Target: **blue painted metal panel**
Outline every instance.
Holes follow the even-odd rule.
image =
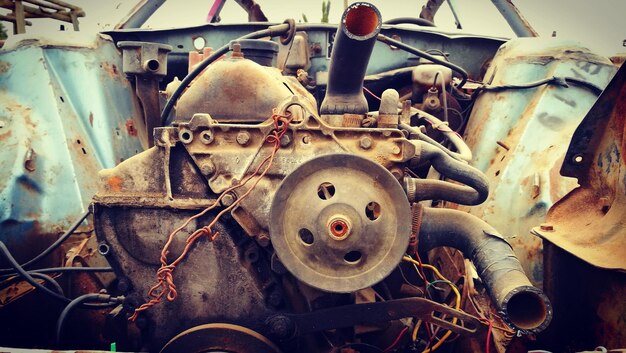
[[[99,36],[90,47],[57,45],[31,40],[19,42],[11,49],[0,51],[0,171],[0,238],[22,259],[29,257],[30,248],[39,248],[46,245],[45,236],[53,238],[65,229],[85,210],[98,187],[97,170],[109,168],[144,149],[146,139],[145,132],[141,137],[142,117],[130,84],[121,70],[121,54],[112,42]]]
[[[546,85],[531,89],[509,90],[498,92],[485,92],[477,99],[466,130],[466,138],[474,156],[473,164],[488,176],[491,188],[490,196],[484,204],[467,210],[488,222],[508,237],[531,280],[540,287],[542,280],[542,261],[541,240],[531,235],[530,230],[544,221],[548,209],[576,185],[576,180],[560,176],[559,171],[568,145],[575,129],[598,97],[588,88],[572,84],[568,88],[552,85]],[[576,43],[552,39],[512,39],[500,48],[485,76],[485,82],[491,85],[524,84],[555,76],[576,78],[604,88],[617,70],[607,58],[597,56]]]

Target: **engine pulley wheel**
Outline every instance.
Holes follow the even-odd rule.
[[[197,326],[184,331],[173,338],[162,348],[161,353],[212,352],[246,353],[250,352],[261,353],[281,353],[280,349],[265,337],[253,330],[237,325],[222,323],[214,323]]]
[[[335,154],[318,157],[304,163],[282,181],[273,199],[270,214],[270,235],[273,246],[280,260],[293,275],[304,283],[324,291],[346,293],[369,287],[384,279],[399,264],[408,244],[411,226],[410,208],[406,195],[398,182],[389,171],[378,164],[362,157],[345,154]]]

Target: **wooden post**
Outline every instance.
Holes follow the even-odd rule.
[[[79,31],[79,26],[78,19],[76,11],[72,10],[70,12],[70,16],[74,31]]]
[[[15,17],[14,28],[14,34],[16,34],[25,33],[26,29],[25,28],[26,24],[25,23],[25,15],[24,8],[23,4],[21,0],[15,0],[14,3],[14,13]]]

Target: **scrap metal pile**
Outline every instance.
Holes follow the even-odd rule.
[[[339,26],[286,23],[266,27],[254,23],[241,38],[242,27],[221,25],[166,31],[120,30],[106,33],[96,41],[97,60],[82,48],[65,55],[48,42],[35,49],[51,69],[48,89],[35,102],[52,102],[72,120],[48,128],[70,159],[57,165],[73,167],[73,187],[56,165],[39,136],[47,126],[41,108],[27,108],[13,73],[20,72],[19,45],[0,54],[9,69],[0,74],[0,83],[13,89],[0,95],[5,105],[0,137],[19,154],[1,187],[2,213],[0,311],[2,322],[23,320],[0,334],[0,346],[106,349],[113,343],[119,351],[190,352],[406,352],[510,350],[528,347],[558,314],[541,288],[540,248],[528,249],[530,233],[515,238],[521,221],[538,227],[552,203],[570,189],[541,191],[539,180],[521,172],[533,149],[554,148],[550,169],[565,152],[569,138],[561,133],[573,130],[616,70],[608,60],[582,49],[541,42],[529,48],[527,41],[448,36],[384,25],[380,11],[369,3],[354,3],[344,11]],[[505,185],[523,186],[523,180],[532,180],[536,196],[502,207],[500,197],[514,197]],[[539,127],[566,139],[562,145],[548,147],[525,136]],[[219,49],[189,50],[180,38],[198,38],[200,32]],[[81,92],[74,82],[78,73],[102,79],[91,83],[97,99]],[[66,212],[79,220],[62,233],[49,224],[68,224],[52,216]],[[517,220],[500,232],[485,221],[491,217]],[[18,117],[31,117],[33,128],[18,128]],[[534,213],[519,208],[544,202]],[[30,202],[17,195],[26,191],[34,194]],[[56,242],[45,248],[42,233]],[[544,71],[536,75],[538,60]],[[512,154],[521,145],[529,149]]]

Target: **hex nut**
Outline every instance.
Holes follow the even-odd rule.
[[[366,150],[372,147],[372,139],[368,136],[362,136],[360,140],[360,146],[362,149],[366,149]]]
[[[229,192],[222,196],[220,203],[225,207],[228,207],[232,205],[236,200],[236,196],[231,192]]]
[[[207,162],[202,164],[200,168],[202,174],[206,176],[211,175],[215,172],[215,166],[213,162],[211,161],[207,161]]]
[[[286,134],[285,134],[281,137],[280,142],[281,147],[285,147],[289,145],[291,143],[291,139],[290,135]]]
[[[243,146],[247,144],[250,140],[250,136],[249,132],[245,131],[242,131],[237,134],[236,139],[237,143]]]

